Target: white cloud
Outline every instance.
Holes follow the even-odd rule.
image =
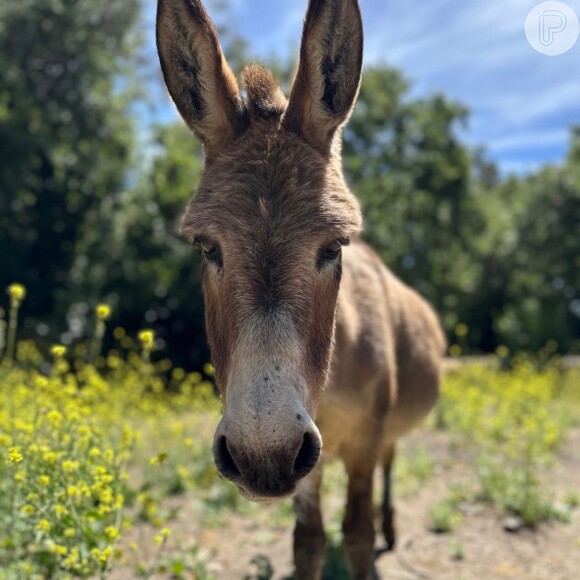
[[[567,141],[569,137],[568,131],[564,129],[556,129],[558,130],[536,132],[511,134],[496,138],[491,139],[487,144],[489,150],[495,153],[514,150],[528,150],[548,147],[554,145],[558,146]]]

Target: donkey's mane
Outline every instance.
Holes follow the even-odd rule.
[[[287,100],[275,79],[270,71],[261,65],[255,63],[251,63],[244,68],[242,72],[242,81],[247,94],[246,97],[246,105],[252,117],[265,119],[278,118],[283,114],[287,106]]]

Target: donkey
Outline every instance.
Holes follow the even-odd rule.
[[[317,579],[322,573],[325,542],[319,495],[323,458],[335,456],[343,460],[348,477],[347,502],[343,528],[347,555],[353,578],[367,580],[373,571],[375,533],[372,499],[374,467],[381,465],[385,474],[382,528],[388,549],[396,542],[389,479],[396,442],[428,413],[437,400],[445,339],[436,315],[422,298],[396,278],[361,239],[361,210],[342,175],[340,148],[341,130],[354,107],[361,79],[363,40],[361,16],[357,0],[310,0],[304,24],[298,69],[288,101],[268,70],[252,63],[243,70],[244,95],[224,58],[215,29],[200,0],[158,0],[156,33],[158,52],[166,86],[182,118],[204,145],[206,160],[201,182],[182,219],[183,237],[200,248],[207,334],[225,411],[215,433],[213,452],[218,473],[235,483],[245,498],[266,502],[293,495],[297,518],[294,534],[294,560],[298,579]]]

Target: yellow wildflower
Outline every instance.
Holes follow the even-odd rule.
[[[47,463],[52,465],[56,463],[58,459],[59,455],[57,452],[51,451],[45,451],[43,454],[43,461]]]
[[[10,298],[12,308],[17,308],[26,297],[26,288],[22,285],[17,283],[13,283],[7,287],[7,293]]]
[[[102,505],[109,505],[113,503],[114,499],[113,494],[110,488],[106,487],[101,493],[99,497],[100,501]]]
[[[78,497],[80,494],[79,488],[73,485],[69,485],[67,488],[67,495],[72,498]]]
[[[51,530],[51,526],[50,522],[45,519],[41,519],[36,526],[39,531],[48,532]]]
[[[50,483],[50,477],[47,475],[42,475],[37,478],[37,482],[41,485],[44,486],[48,486]]]
[[[90,435],[91,433],[91,429],[90,427],[85,425],[81,425],[80,427],[79,425],[78,432],[79,436],[84,437],[86,437]]]
[[[40,376],[42,377],[37,377],[35,381],[37,387],[41,389],[43,389],[47,387],[49,383],[48,384],[48,380],[44,377]]]
[[[117,539],[119,535],[119,532],[117,528],[113,526],[107,526],[104,530],[104,532],[107,537],[110,541],[113,541]]]
[[[79,551],[78,547],[73,547],[70,551],[69,556],[63,561],[63,565],[68,568],[70,568],[75,567],[79,560]]]
[[[67,514],[68,512],[64,506],[60,504],[55,504],[54,509],[55,513],[59,518],[62,516]]]
[[[165,542],[170,535],[172,531],[168,528],[163,528],[159,534],[157,534],[154,538],[154,542],[159,545]]]
[[[108,547],[103,550],[99,550],[98,548],[93,548],[91,551],[91,556],[96,560],[103,566],[105,565],[112,554],[112,548]]]
[[[66,472],[71,472],[76,471],[79,469],[80,465],[79,461],[65,460],[62,464],[63,471]]]
[[[10,446],[12,443],[12,438],[9,436],[5,434],[0,434],[0,446]]]
[[[24,458],[22,454],[20,453],[20,449],[17,447],[12,447],[9,452],[8,457],[8,459],[9,463],[13,464],[17,464],[21,462]]]
[[[36,510],[33,505],[28,504],[24,504],[20,509],[20,511],[23,515],[28,516],[33,516],[36,511]]]
[[[60,556],[66,556],[68,552],[68,548],[65,546],[57,544],[51,544],[49,548],[50,552],[51,552]]]
[[[99,304],[96,308],[96,313],[97,319],[101,321],[105,321],[109,319],[111,315],[111,307],[105,304]]]
[[[51,353],[55,359],[61,359],[66,354],[67,350],[67,349],[64,345],[56,344],[58,345],[54,345],[51,349]]]
[[[47,412],[46,418],[47,422],[53,427],[57,427],[61,425],[63,418],[61,414],[57,410],[53,410],[48,413]]]
[[[141,342],[142,347],[146,350],[152,350],[154,346],[155,335],[153,330],[141,330],[138,334],[139,341]]]

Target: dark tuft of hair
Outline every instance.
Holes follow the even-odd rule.
[[[246,66],[242,72],[242,78],[244,86],[247,92],[247,104],[252,116],[260,118],[269,119],[275,117],[280,117],[286,109],[287,101],[282,91],[269,70],[258,64],[253,63]]]

